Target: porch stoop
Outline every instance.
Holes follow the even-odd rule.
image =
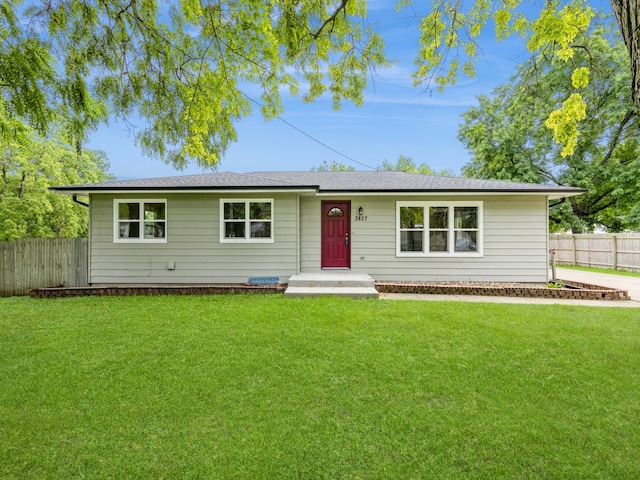
[[[288,282],[288,286],[284,294],[287,297],[337,296],[356,298],[379,298],[379,294],[375,287],[375,282],[369,275],[356,273],[336,271],[329,272],[305,273],[291,276]]]

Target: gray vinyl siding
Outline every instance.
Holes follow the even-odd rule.
[[[442,197],[344,197],[335,197],[341,200],[350,199],[352,203],[351,270],[370,274],[375,280],[420,281],[489,281],[546,282],[548,278],[547,200],[544,196]],[[483,202],[483,257],[396,257],[396,200],[441,201],[467,200]],[[306,272],[320,271],[320,201],[330,198],[301,198],[302,223],[301,244],[301,271]],[[361,205],[368,220],[361,223],[353,220]]]
[[[289,276],[296,273],[297,259],[297,197],[293,195],[219,195],[204,193],[178,194],[161,194],[150,193],[142,195],[114,194],[91,194],[91,225],[90,282],[94,285],[123,284],[232,284],[245,283],[249,277],[262,276],[275,276],[285,283]],[[273,243],[220,243],[220,198],[242,198],[274,198],[273,226],[275,237]],[[142,243],[114,243],[113,199],[167,199],[167,242],[158,244]],[[167,265],[169,261],[175,263],[175,270],[168,270]]]
[[[329,197],[301,196],[299,213],[296,194],[220,195],[211,193],[163,194],[147,194],[139,195],[91,194],[90,259],[90,282],[95,285],[124,284],[230,284],[245,283],[250,276],[275,276],[285,283],[296,272],[320,272],[321,230],[320,206],[323,199],[351,200],[352,210],[351,237],[351,271],[367,273],[377,280],[418,281],[491,281],[546,282],[548,275],[547,199],[543,196],[485,196],[447,197],[343,196]],[[483,257],[396,257],[396,200],[451,201],[464,200],[483,202]],[[275,241],[271,243],[220,243],[219,198],[252,198],[274,198],[274,223]],[[167,243],[113,243],[113,202],[115,198],[167,199]],[[367,220],[362,222],[354,220],[361,205]],[[175,263],[175,270],[167,269],[168,262]]]

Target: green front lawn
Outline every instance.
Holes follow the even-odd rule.
[[[245,478],[249,479],[430,478],[598,478],[637,479],[640,472],[640,309],[580,307],[322,299],[285,299],[280,296],[223,296],[215,297],[168,297],[84,298],[56,300],[0,299],[0,479],[84,478]]]
[[[590,267],[577,266],[561,264],[557,264],[557,268],[561,268],[575,270],[597,273],[609,274],[626,276],[635,277],[640,277],[640,272],[627,271],[623,270],[617,270],[600,268]]]

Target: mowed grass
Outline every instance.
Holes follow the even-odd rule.
[[[331,299],[285,299],[280,296],[77,298],[57,300],[0,299],[0,479],[133,478],[361,479],[416,478],[597,478],[640,479],[640,310],[607,308]]]
[[[640,272],[608,269],[602,268],[588,267],[558,264],[557,267],[560,268],[575,270],[597,273],[617,275],[633,277],[640,277]]]

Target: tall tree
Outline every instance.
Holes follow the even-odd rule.
[[[399,171],[411,173],[416,173],[428,175],[433,175],[454,176],[453,172],[446,170],[437,173],[424,163],[416,165],[412,158],[400,154],[395,164],[385,159],[382,164],[378,166],[378,170],[383,171]],[[322,165],[312,168],[312,171],[354,171],[355,167],[346,165],[335,161],[331,163],[324,161]]]
[[[345,99],[361,105],[369,67],[385,64],[382,39],[367,25],[365,0],[277,0],[269,3],[259,0],[228,0],[221,2],[187,0],[165,3],[134,0],[50,0],[25,6],[21,0],[4,0],[0,7],[0,116],[19,117],[43,135],[53,120],[64,121],[69,140],[80,145],[92,128],[110,114],[125,120],[133,115],[142,117],[148,124],[135,135],[144,152],[155,155],[179,168],[191,160],[203,165],[213,165],[236,138],[234,123],[251,112],[253,99],[244,94],[243,87],[254,83],[260,90],[260,109],[265,117],[272,118],[282,112],[281,87],[297,95],[300,80],[309,86],[303,98],[310,101],[328,91],[336,107]],[[0,125],[0,132],[9,130]]]
[[[637,0],[611,0],[612,8],[619,25],[621,34],[627,47],[630,59],[631,75],[631,83],[632,97],[635,105],[640,109],[640,5]]]
[[[322,166],[314,167],[310,170],[315,171],[323,172],[332,171],[355,171],[355,167],[351,166],[348,166],[344,164],[339,162],[333,161],[331,163],[327,161],[323,161]]]
[[[576,53],[577,60],[591,63],[591,80],[583,93],[587,104],[586,117],[572,156],[564,157],[551,132],[543,126],[545,120],[564,98],[561,93],[572,83],[573,69],[564,64],[551,64],[534,59],[522,65],[510,83],[498,87],[492,96],[479,96],[479,105],[464,113],[464,122],[459,131],[459,137],[474,157],[463,169],[464,176],[588,187],[588,193],[552,204],[550,212],[552,228],[559,229],[569,228],[579,232],[600,227],[612,231],[639,227],[640,209],[640,135],[637,128],[639,111],[632,101],[629,86],[630,71],[626,66],[626,49],[618,35],[611,35],[610,29],[598,25],[588,37],[587,48]]]
[[[360,105],[370,70],[388,64],[381,36],[367,23],[367,0],[227,0],[221,1],[183,0],[165,3],[135,0],[50,0],[26,4],[21,0],[4,0],[0,5],[0,135],[16,135],[16,118],[44,134],[49,125],[64,122],[67,138],[79,152],[89,132],[110,115],[126,120],[135,114],[147,122],[136,138],[144,151],[182,168],[189,160],[205,165],[215,164],[236,136],[234,123],[250,114],[254,102],[242,90],[251,83],[260,90],[260,110],[267,119],[282,113],[281,88],[297,94],[301,84],[307,85],[302,97],[309,101],[327,92],[337,109],[344,99]],[[419,21],[420,36],[414,78],[416,85],[446,85],[454,83],[460,70],[473,76],[480,34],[492,22],[498,40],[516,32],[528,38],[528,49],[570,62],[578,74],[557,112],[546,124],[554,130],[556,140],[565,146],[564,155],[571,154],[585,107],[581,95],[589,65],[578,65],[573,57],[594,14],[584,0],[545,1],[537,18],[529,19],[520,8],[521,0],[494,3],[486,0],[434,0]],[[634,72],[640,67],[639,53],[632,39],[637,38],[637,0],[613,0],[620,19],[630,19],[621,30],[629,42]],[[410,8],[413,0],[399,0],[397,9]]]
[[[413,159],[404,155],[400,155],[395,164],[391,163],[390,161],[386,160],[379,166],[379,170],[386,171],[399,171],[429,175],[454,176],[453,172],[446,170],[438,172],[434,171],[430,166],[424,163],[416,165]]]
[[[19,238],[73,237],[88,236],[88,212],[86,207],[74,202],[70,197],[50,192],[48,188],[55,185],[89,183],[98,182],[109,178],[106,172],[108,165],[104,152],[85,150],[79,155],[72,146],[66,145],[58,140],[48,140],[24,134],[20,144],[13,142],[0,142],[0,241],[12,241]]]

